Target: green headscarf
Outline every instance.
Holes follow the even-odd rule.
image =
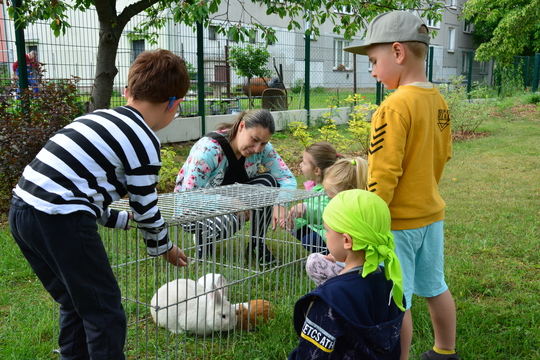
[[[389,209],[385,201],[376,194],[363,190],[356,189],[339,192],[326,206],[323,215],[323,220],[331,229],[339,233],[345,233],[350,235],[353,241],[353,251],[365,250],[366,261],[363,268],[362,276],[364,277],[377,270],[380,263],[384,261],[384,269],[386,278],[394,283],[392,294],[394,301],[400,309],[404,311],[403,302],[403,290],[401,266],[394,249],[394,238],[390,230],[391,220]]]

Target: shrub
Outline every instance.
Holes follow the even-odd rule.
[[[523,71],[522,60],[512,66],[506,67],[495,67],[494,72],[495,82],[498,87],[498,95],[501,97],[511,97],[520,92],[523,91],[524,85],[524,76]]]
[[[530,93],[532,94],[527,94],[524,98],[524,102],[527,104],[539,104],[540,102],[540,93]]]
[[[174,188],[179,169],[175,158],[177,154],[171,147],[165,147],[161,149],[161,159],[162,165],[159,174],[159,181],[157,185],[157,191],[160,193],[165,193],[172,192]]]
[[[291,93],[295,94],[299,94],[302,90],[304,85],[304,80],[301,78],[297,78],[293,85],[291,85],[290,89]]]
[[[343,136],[338,130],[336,123],[334,119],[340,110],[336,105],[328,105],[329,111],[322,113],[320,117],[315,120],[316,134],[312,135],[307,125],[299,121],[293,121],[288,124],[288,129],[291,133],[293,137],[305,147],[314,142],[321,141],[325,141],[331,143],[339,152],[344,151],[353,145],[359,144],[363,152],[366,154],[369,148],[371,123],[367,121],[368,116],[378,107],[369,102],[366,97],[359,94],[352,95],[341,101],[351,107],[348,123],[347,131]]]
[[[476,85],[474,90],[468,94],[463,83],[464,76],[451,78],[451,85],[443,84],[438,88],[445,99],[448,105],[450,113],[452,132],[474,132],[490,115],[490,101],[487,96],[486,87],[482,86]]]
[[[325,88],[321,86],[319,86],[311,88],[310,93],[312,94],[316,94],[320,95],[323,94],[327,94],[327,92]]]
[[[377,106],[367,101],[366,97],[359,94],[354,94],[353,96],[349,96],[343,101],[351,107],[348,124],[348,130],[352,136],[360,145],[365,154],[367,154],[370,146],[371,123],[367,121],[369,116],[376,110]]]
[[[313,139],[311,135],[308,130],[308,126],[304,123],[300,121],[293,121],[288,124],[288,130],[292,131],[292,136],[298,140],[303,146],[304,148],[310,145]]]
[[[2,94],[11,94],[0,97],[0,212],[8,210],[12,189],[16,184],[21,175],[24,168],[36,155],[50,137],[59,130],[68,124],[75,118],[83,113],[82,104],[79,100],[76,86],[77,78],[54,82],[47,82],[40,84],[39,94],[27,89],[21,92],[18,98],[12,95],[16,90],[8,87],[2,89]]]

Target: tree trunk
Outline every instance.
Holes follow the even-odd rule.
[[[252,110],[254,106],[254,102],[252,98],[251,85],[251,79],[252,78],[248,77],[248,98],[249,110]]]
[[[115,64],[116,60],[117,51],[122,30],[115,27],[114,29],[108,26],[109,21],[101,22],[100,35],[97,56],[95,77],[92,92],[87,111],[93,111],[99,109],[109,109],[110,103],[114,83],[114,79],[118,72]]]
[[[108,109],[110,106],[110,101],[113,89],[114,79],[118,72],[116,65],[116,57],[120,39],[123,31],[128,22],[136,15],[157,3],[160,0],[141,0],[133,2],[124,8],[120,14],[117,14],[116,7],[117,0],[95,0],[94,4],[99,18],[100,28],[95,77],[90,101],[85,104],[85,111],[89,112],[99,109]]]

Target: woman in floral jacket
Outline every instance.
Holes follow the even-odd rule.
[[[240,113],[233,123],[220,124],[215,132],[208,133],[194,144],[187,159],[179,173],[174,191],[181,191],[202,188],[209,188],[237,183],[276,187],[287,189],[297,189],[296,179],[269,141],[275,130],[274,120],[270,112],[264,108]],[[184,227],[188,231],[196,234],[199,257],[212,256],[212,245],[210,239],[225,238],[237,231],[242,224],[237,214],[202,220]],[[285,208],[275,206],[254,210],[248,215],[252,222],[250,247],[256,254],[261,264],[275,263],[275,259],[264,243],[266,231],[272,220],[273,228],[286,213]],[[259,172],[262,167],[266,172]]]

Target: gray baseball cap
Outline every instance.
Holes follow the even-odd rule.
[[[423,26],[427,27],[423,21],[419,17],[408,11],[395,11],[381,14],[374,18],[368,26],[365,40],[363,45],[346,47],[344,50],[352,53],[363,55],[367,55],[366,48],[371,45],[375,44],[401,42],[414,41],[422,42],[429,45],[431,37],[427,34],[419,33],[419,29]]]

